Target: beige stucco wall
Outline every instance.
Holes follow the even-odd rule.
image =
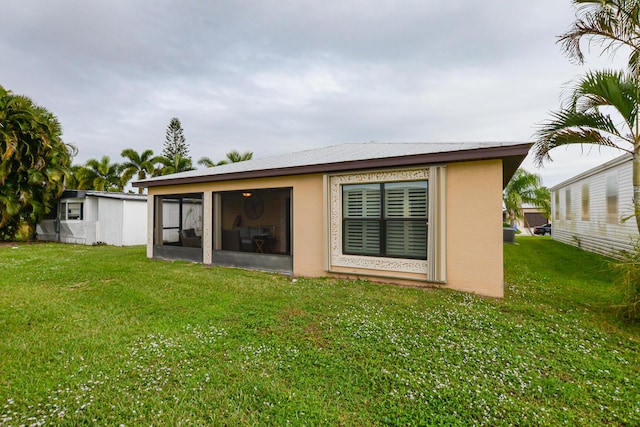
[[[503,284],[501,214],[502,164],[500,160],[447,164],[446,173],[446,223],[447,283],[440,286],[496,297],[503,297]],[[321,173],[288,177],[244,180],[219,183],[197,184],[149,188],[149,209],[153,211],[153,195],[198,192],[208,192],[289,187],[293,188],[292,203],[292,217],[293,239],[292,246],[294,275],[307,276],[332,275],[325,270],[327,221],[323,211],[325,207],[324,181]],[[379,277],[384,281],[403,284],[426,285],[424,276],[413,274],[400,274],[395,277]],[[150,213],[148,256],[152,256],[153,221]],[[211,236],[204,235],[203,242],[205,254],[210,253]],[[372,271],[352,272],[349,276],[361,274],[372,279],[366,273],[377,273]],[[377,272],[382,276],[389,276],[389,273]]]
[[[447,264],[448,286],[454,289],[472,292],[482,295],[497,297],[503,297],[503,262],[502,221],[502,162],[498,160],[448,164],[447,169]]]

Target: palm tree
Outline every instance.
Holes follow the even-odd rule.
[[[91,189],[102,191],[122,191],[124,186],[122,182],[120,173],[121,169],[120,165],[116,163],[111,163],[109,156],[103,156],[100,160],[92,159],[86,161],[85,172],[82,172],[82,178],[90,182],[91,184]]]
[[[568,104],[559,111],[552,114],[552,119],[542,124],[537,134],[538,138],[534,146],[535,161],[539,166],[546,160],[550,160],[549,151],[556,147],[575,144],[592,144],[616,148],[633,155],[633,166],[634,212],[638,228],[640,232],[640,134],[638,126],[639,96],[635,78],[628,73],[617,71],[599,71],[589,73],[578,82],[571,92]]]
[[[208,168],[213,167],[217,165],[211,158],[204,156],[203,156],[196,162],[200,165]]]
[[[240,162],[250,160],[252,159],[253,153],[249,151],[242,153],[236,150],[232,150],[226,154],[226,158],[216,163],[208,157],[204,156],[198,160],[198,164],[207,167],[211,167]]]
[[[0,239],[10,239],[32,235],[37,222],[54,207],[57,198],[64,189],[65,178],[70,172],[69,168],[74,152],[73,147],[64,143],[61,138],[62,132],[58,119],[46,109],[36,105],[28,97],[16,95],[0,86]]]
[[[569,57],[580,63],[584,63],[584,57],[580,44],[583,38],[599,43],[605,52],[614,53],[623,46],[630,50],[628,63],[631,70],[637,70],[633,74],[637,76],[638,64],[640,49],[640,2],[636,0],[573,0],[574,5],[578,8],[577,19],[569,30],[558,39],[562,47]]]
[[[613,84],[615,88],[607,93],[611,96],[605,98],[598,104],[596,98],[589,99],[587,103],[592,105],[591,112],[610,103],[620,114],[625,119],[619,126],[626,131],[624,138],[612,128],[616,128],[613,121],[602,113],[577,117],[579,123],[584,124],[583,132],[585,137],[582,142],[606,145],[613,143],[616,147],[620,143],[627,147],[623,150],[633,152],[633,205],[638,231],[640,232],[640,143],[640,114],[638,114],[638,101],[640,97],[640,2],[636,0],[573,0],[574,4],[579,6],[581,13],[574,25],[560,40],[566,53],[581,64],[584,59],[579,42],[584,38],[599,42],[605,52],[614,54],[621,46],[629,50],[628,65],[628,75],[620,75]],[[629,286],[637,292],[630,292],[629,307],[637,307],[639,298],[636,286]],[[638,268],[632,262],[622,264],[624,269]],[[585,108],[574,108],[575,113],[590,109],[586,105]],[[593,121],[602,119],[609,119],[598,123]]]
[[[140,153],[130,148],[122,151],[121,156],[130,160],[121,165],[122,175],[122,186],[124,187],[130,181],[133,176],[137,174],[137,179],[140,180],[146,179],[148,175],[153,175],[156,170],[156,166],[160,161],[160,156],[154,156],[152,150],[148,149]],[[138,191],[142,195],[144,188],[140,187]]]
[[[95,177],[91,170],[81,165],[73,165],[71,168],[71,174],[67,178],[65,185],[67,189],[87,190],[93,188],[93,180]]]
[[[223,160],[218,163],[219,165],[223,164],[234,163],[251,160],[254,153],[249,151],[242,153],[236,150],[232,150],[226,154],[226,160]]]
[[[580,44],[583,39],[599,43],[604,51],[613,54],[622,46],[629,50],[629,72],[602,71],[589,73],[579,81],[573,89],[568,104],[552,115],[552,119],[541,126],[534,148],[536,162],[541,165],[544,160],[550,160],[549,151],[558,146],[573,144],[592,144],[618,148],[633,155],[634,212],[638,228],[640,232],[640,117],[638,111],[640,96],[640,2],[636,0],[572,0],[578,8],[577,19],[571,28],[558,39],[570,58],[582,63],[585,59]],[[614,120],[608,113],[611,109],[616,116],[622,117],[622,121]]]
[[[185,158],[177,154],[173,158],[169,158],[164,156],[160,156],[157,160],[164,166],[159,169],[157,169],[154,175],[165,175],[187,171],[193,170],[192,164],[190,158]]]
[[[542,180],[540,175],[519,168],[507,185],[503,193],[503,199],[511,227],[514,227],[517,221],[524,219],[523,206],[526,204],[542,208],[546,217],[550,218],[550,194],[548,189],[542,186]]]

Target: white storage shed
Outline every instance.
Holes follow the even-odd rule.
[[[144,245],[147,239],[146,233],[147,225],[147,196],[143,195],[82,190],[65,190],[58,203],[57,210],[37,225],[37,240],[91,245],[101,243],[117,246]]]

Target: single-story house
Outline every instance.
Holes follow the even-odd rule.
[[[92,245],[100,242],[106,244],[118,246],[141,245],[145,244],[147,240],[147,195],[142,195],[84,190],[65,190],[58,202],[57,208],[38,224],[36,231],[38,240]]]
[[[632,239],[638,237],[638,231],[633,211],[632,158],[631,154],[626,154],[571,178],[551,188],[551,199],[553,222],[552,236],[556,240],[582,248],[586,250],[615,258],[623,250],[632,250]]]
[[[327,147],[152,178],[136,182],[132,186],[149,188],[147,257],[189,260],[211,265],[222,265],[279,272],[300,276],[358,277],[413,286],[435,285],[495,297],[503,296],[502,190],[528,153],[531,143],[354,143]]]

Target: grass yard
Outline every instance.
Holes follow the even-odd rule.
[[[625,323],[610,307],[620,302],[623,289],[615,283],[604,258],[543,238],[517,237],[518,244],[505,246],[506,298],[497,300],[442,290],[409,289],[358,281],[303,279],[233,269],[211,268],[189,263],[148,260],[143,247],[125,248],[41,244],[0,247],[0,426],[37,425],[324,425],[365,426],[388,425],[640,425],[640,325]]]

